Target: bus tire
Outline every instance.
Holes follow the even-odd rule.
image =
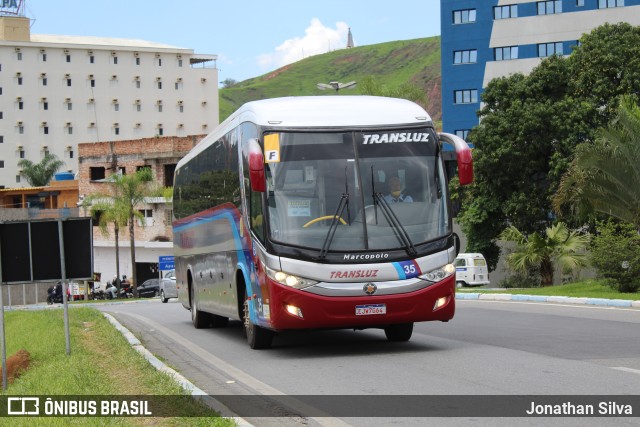
[[[197,307],[197,303],[194,295],[193,286],[190,286],[190,294],[191,314],[192,322],[195,328],[198,329],[208,328],[211,323],[211,319],[209,314],[198,310]]]
[[[384,331],[388,341],[395,342],[404,342],[409,341],[412,335],[414,323],[405,323],[403,324],[390,325],[384,328]]]
[[[273,335],[273,332],[255,325],[251,321],[249,311],[249,305],[248,300],[245,300],[243,310],[243,319],[245,335],[251,349],[266,349],[271,347]]]
[[[457,281],[456,283],[456,287],[459,288],[464,288],[465,286],[465,282],[461,281]]]

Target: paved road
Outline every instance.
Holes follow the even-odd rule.
[[[140,338],[144,345],[209,394],[280,395],[517,395],[640,395],[640,311],[636,309],[605,308],[510,302],[474,301],[458,301],[456,316],[450,323],[424,323],[416,325],[412,339],[407,343],[388,343],[380,330],[354,331],[328,331],[309,333],[285,333],[275,337],[273,349],[252,352],[244,341],[240,322],[233,322],[225,329],[194,330],[190,322],[190,313],[173,299],[170,303],[126,304],[103,307]],[[480,425],[511,425],[515,422],[533,425],[637,425],[638,413],[635,418],[545,418],[494,419],[482,418],[428,418],[430,424],[463,425],[471,421]],[[331,419],[314,417],[254,418],[244,417],[254,425],[388,425],[393,422],[399,425],[425,425],[425,419],[409,418],[353,418]]]

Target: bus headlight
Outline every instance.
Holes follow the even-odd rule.
[[[428,272],[418,277],[424,280],[432,282],[437,282],[441,281],[454,274],[456,270],[453,264],[446,264],[446,265]]]
[[[286,273],[281,271],[278,271],[265,267],[266,272],[268,277],[273,280],[283,285],[291,287],[297,289],[301,289],[309,287],[314,285],[319,282]]]

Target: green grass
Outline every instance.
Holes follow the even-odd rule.
[[[549,296],[561,296],[574,297],[597,298],[631,300],[640,300],[640,293],[622,293],[615,290],[597,280],[586,280],[568,284],[537,288],[508,289],[500,290],[475,289],[471,288],[457,289],[458,292],[473,292],[490,293],[519,294]]]
[[[31,361],[30,367],[1,394],[11,395],[31,395],[50,396],[73,395],[104,395],[115,396],[152,395],[156,396],[179,395],[184,398],[176,398],[174,405],[191,413],[202,413],[202,417],[166,418],[103,417],[95,418],[72,417],[10,418],[5,419],[12,426],[45,425],[50,426],[85,425],[100,425],[131,426],[146,425],[195,426],[234,426],[233,420],[218,417],[216,413],[192,400],[174,380],[154,368],[128,344],[124,338],[97,310],[86,307],[75,307],[69,310],[69,317],[71,344],[71,355],[66,355],[63,313],[62,309],[53,309],[37,311],[5,311],[5,332],[8,358],[20,349],[25,349],[30,353]]]
[[[261,76],[240,82],[232,87],[221,89],[219,93],[220,123],[244,103],[255,100],[287,96],[324,95],[335,96],[335,91],[322,91],[316,88],[317,83],[360,81],[367,76],[372,76],[378,81],[390,88],[396,88],[405,83],[410,83],[423,88],[430,99],[425,106],[434,120],[439,120],[441,113],[439,85],[440,77],[440,36],[420,39],[397,41],[337,50],[323,54],[309,57]],[[347,95],[359,93],[357,88],[339,93]]]

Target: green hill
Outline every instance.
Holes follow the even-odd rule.
[[[244,103],[249,101],[275,97],[313,95],[337,95],[334,91],[317,89],[317,83],[358,81],[368,76],[373,76],[375,80],[390,88],[395,88],[405,83],[410,83],[424,89],[427,101],[425,107],[435,121],[441,120],[441,80],[440,57],[440,36],[428,38],[390,42],[339,50],[309,57],[261,76],[243,81],[219,91],[220,101],[220,118],[221,122]],[[341,91],[340,94],[359,94],[357,88]]]

